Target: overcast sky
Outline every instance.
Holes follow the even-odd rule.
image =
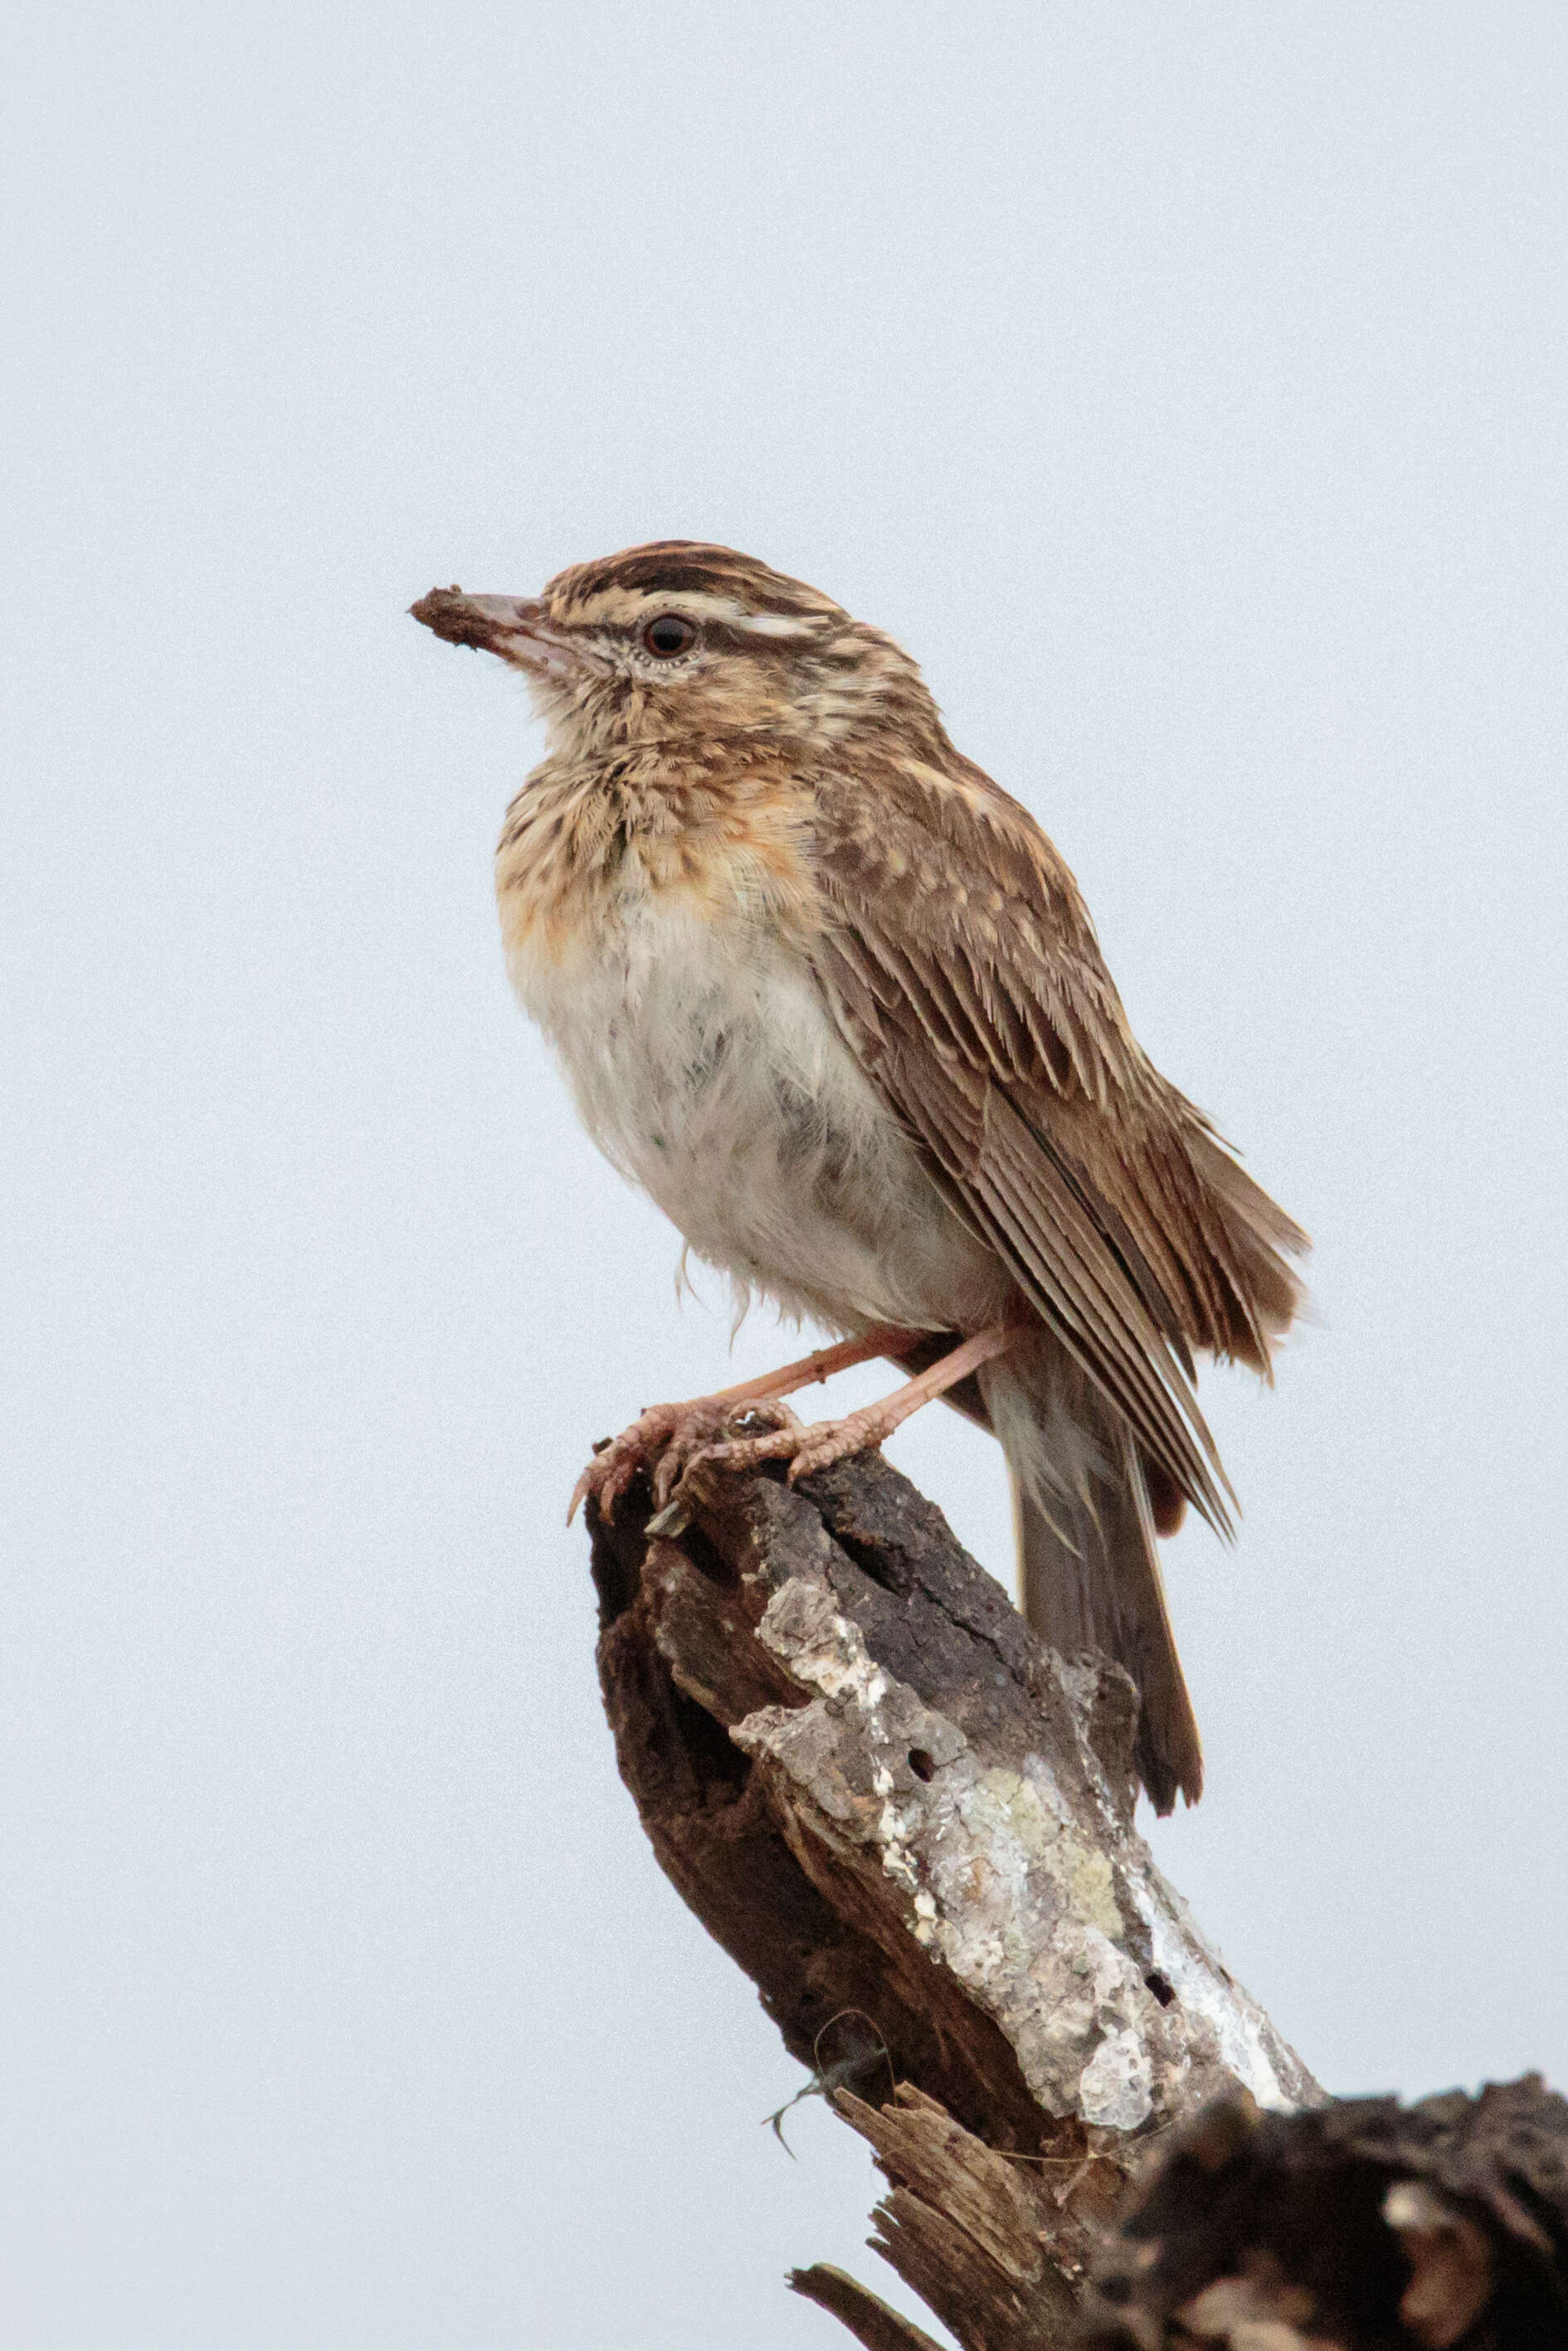
[[[526,593],[564,563],[664,534],[738,544],[894,631],[921,660],[959,744],[1033,808],[1079,874],[1141,1040],[1315,1236],[1318,1313],[1266,1396],[1236,1374],[1204,1388],[1247,1518],[1236,1553],[1190,1533],[1168,1553],[1174,1613],[1207,1747],[1209,1794],[1152,1842],[1235,1968],[1332,2087],[1416,2092],[1568,2063],[1564,1551],[1565,179],[1568,19],[1548,5],[723,5],[70,6],[14,16],[4,77],[5,702],[5,1552],[0,1595],[0,2306],[11,2351],[823,2351],[836,2332],[779,2283],[789,2262],[833,2258],[885,2284],[860,2241],[874,2181],[857,2143],[815,2104],[792,2117],[793,2163],[760,2123],[800,2082],[746,1984],[657,1874],[617,1779],[596,1695],[585,1537],[562,1514],[588,1445],[653,1398],[692,1393],[795,1351],[759,1314],[729,1353],[723,1307],[676,1306],[674,1234],[599,1162],[503,983],[488,870],[501,810],[541,747],[519,684],[403,617],[432,581]],[[1004,1479],[988,1440],[932,1411],[890,1447],[988,1565],[1009,1571]]]

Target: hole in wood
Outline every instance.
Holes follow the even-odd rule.
[[[910,1750],[908,1756],[909,1766],[917,1778],[925,1782],[929,1782],[933,1777],[936,1766],[934,1759],[928,1751],[919,1748]]]

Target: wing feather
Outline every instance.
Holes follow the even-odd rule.
[[[951,773],[894,760],[817,782],[814,853],[826,917],[818,972],[829,1002],[884,1098],[922,1143],[956,1209],[1004,1259],[1025,1293],[1180,1491],[1222,1531],[1228,1526],[1228,1487],[1190,1384],[1193,1348],[1238,1356],[1266,1371],[1270,1343],[1303,1301],[1287,1257],[1305,1249],[1305,1237],[1230,1157],[1200,1114],[1153,1069],[1134,1038],[1070,872],[1029,814],[955,754]]]

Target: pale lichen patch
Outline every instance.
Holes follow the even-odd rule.
[[[1131,2025],[1106,2034],[1079,2079],[1080,2111],[1085,2122],[1124,2131],[1135,2130],[1146,2120],[1153,2107],[1152,2069],[1147,2053]]]
[[[1231,1980],[1110,1800],[1097,1766],[1086,1789],[1062,1782],[1040,1753],[1027,1751],[1019,1767],[988,1766],[954,1724],[872,1659],[862,1633],[825,1583],[798,1575],[774,1593],[758,1636],[814,1699],[804,1708],[762,1708],[732,1728],[735,1741],[788,1773],[795,1818],[817,1818],[829,1840],[869,1849],[893,1894],[889,1931],[903,1929],[950,1971],[1011,2043],[1030,2092],[1045,2111],[1126,2133],[1190,2101],[1195,2079],[1231,2075],[1264,2105],[1289,2104],[1270,2052],[1278,2045],[1261,2012]]]

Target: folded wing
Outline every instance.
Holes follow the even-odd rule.
[[[948,772],[895,761],[856,775],[852,789],[829,778],[817,785],[814,863],[827,904],[818,976],[836,1018],[884,1098],[921,1142],[954,1207],[1007,1263],[1025,1295],[1164,1474],[1220,1532],[1228,1531],[1230,1493],[1191,1385],[1194,1349],[1236,1358],[1267,1373],[1271,1343],[1301,1307],[1302,1289],[1286,1259],[1307,1248],[1306,1237],[1239,1167],[1197,1111],[1156,1072],[1134,1040],[1070,872],[1028,813],[967,762]]]

